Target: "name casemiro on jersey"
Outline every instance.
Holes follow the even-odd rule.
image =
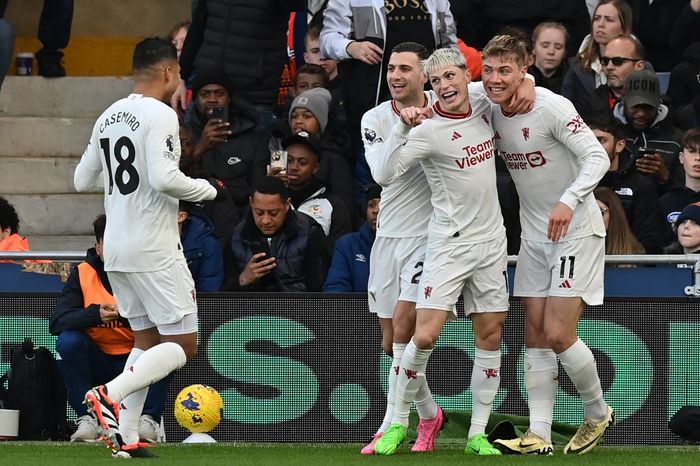
[[[122,111],[111,114],[108,118],[107,116],[99,126],[99,132],[102,133],[111,125],[118,123],[126,124],[132,131],[136,131],[139,128],[140,124],[136,117],[129,112],[120,112]]]

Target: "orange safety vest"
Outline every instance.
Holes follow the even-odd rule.
[[[94,327],[90,327],[85,330],[98,347],[106,354],[115,355],[122,355],[130,352],[134,345],[134,340],[133,331],[118,320],[107,323],[102,323]],[[104,287],[97,272],[92,266],[84,262],[78,265],[79,279],[84,301],[86,307],[92,304],[116,304],[116,300]]]

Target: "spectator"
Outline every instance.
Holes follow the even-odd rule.
[[[668,248],[668,252],[671,253],[697,254],[700,250],[700,202],[696,202],[685,207],[678,216],[675,222],[674,230],[678,242]]]
[[[276,108],[276,120],[282,120],[273,122],[272,129],[273,134],[279,127],[279,124],[285,126],[291,104],[295,97],[307,90],[317,88],[328,88],[329,84],[329,80],[328,75],[320,65],[312,64],[305,64],[299,68],[293,80],[292,86],[286,96],[283,104]]]
[[[672,107],[676,114],[676,120],[678,125],[683,131],[695,127],[700,127],[700,79],[697,78],[700,76],[700,40],[686,47],[683,53],[683,60],[675,66],[671,72],[668,91],[668,97],[670,98]]]
[[[292,103],[288,115],[288,124],[277,130],[278,139],[270,138],[270,150],[281,149],[281,141],[290,135],[297,134],[303,131],[314,136],[319,142],[321,149],[319,170],[315,175],[319,180],[331,188],[334,194],[340,198],[348,207],[352,206],[353,194],[353,186],[352,169],[348,159],[348,147],[344,143],[343,135],[339,135],[328,127],[330,116],[329,112],[331,101],[331,95],[326,89],[316,88],[304,92],[297,96]]]
[[[664,241],[665,246],[672,243],[676,237],[672,227],[683,208],[692,203],[700,202],[700,128],[693,128],[684,133],[681,143],[682,148],[679,158],[685,174],[685,180],[684,184],[676,184],[669,189],[660,199],[661,210],[666,222]]]
[[[647,177],[637,172],[635,165],[635,154],[631,154],[627,149],[622,126],[612,118],[599,117],[594,119],[588,119],[586,123],[594,133],[610,158],[610,168],[598,185],[611,189],[617,196],[621,204],[632,232],[641,243],[648,254],[657,254],[661,252],[664,225],[660,222],[661,214],[658,196],[655,184]]]
[[[605,71],[606,65],[600,61],[600,57],[636,57],[630,54],[622,55],[616,55],[607,50],[608,43],[617,37],[630,35],[632,31],[632,11],[626,0],[602,0],[597,6],[591,21],[591,32],[583,41],[576,57],[571,63],[562,85],[561,94],[570,100],[584,117],[592,116],[584,111],[584,102],[588,100],[598,100],[595,94],[596,88],[607,82],[608,77]]]
[[[199,70],[193,82],[194,105],[187,114],[185,120],[191,127],[197,142],[194,148],[194,159],[201,159],[201,170],[205,177],[216,177],[224,182],[239,210],[240,216],[244,213],[252,185],[264,176],[269,157],[267,145],[267,137],[253,131],[258,122],[257,112],[243,97],[234,91],[233,84],[227,75],[220,69]]]
[[[327,272],[330,253],[322,230],[319,225],[306,215],[291,208],[291,201],[288,190],[282,181],[274,177],[265,177],[256,185],[250,200],[251,209],[235,230],[232,240],[233,262],[233,274],[223,287],[224,291],[267,291],[278,292],[321,291]]]
[[[187,201],[180,200],[178,218],[178,224],[183,252],[194,281],[196,292],[215,292],[220,291],[224,276],[222,249],[219,243],[213,235],[214,228],[210,220],[205,216],[197,205]]]
[[[30,250],[29,240],[19,234],[19,218],[13,205],[7,201],[4,197],[0,197],[0,251],[14,251],[21,252]],[[7,260],[0,260],[0,263],[10,263],[15,261]],[[37,261],[24,261],[27,262],[39,262]]]
[[[638,70],[628,75],[624,82],[623,100],[615,106],[613,111],[615,118],[625,125],[627,145],[632,153],[644,152],[645,156],[636,158],[636,170],[655,181],[658,192],[663,193],[675,182],[682,182],[683,174],[677,154],[680,150],[681,131],[673,125],[667,106],[661,103],[659,82],[654,71]]]
[[[535,79],[536,85],[544,87],[560,95],[563,81],[567,69],[566,54],[566,44],[568,40],[568,33],[565,27],[561,23],[553,22],[544,22],[536,26],[532,34],[532,44],[534,56],[534,64],[528,67],[528,71]]]
[[[323,288],[323,292],[366,292],[369,278],[369,260],[371,251],[375,238],[381,193],[382,187],[373,184],[368,190],[367,197],[366,221],[358,232],[346,234],[337,241],[333,252],[331,265]]]
[[[450,47],[457,50],[455,26],[448,0],[425,0],[421,2],[387,3],[388,7],[381,1],[368,2],[357,0],[329,0],[324,13],[323,28],[320,35],[322,56],[340,61],[339,69],[343,79],[344,97],[349,133],[352,138],[352,153],[357,154],[362,148],[360,137],[360,121],[365,112],[382,102],[391,98],[386,80],[386,70],[390,53],[394,46],[408,39],[421,44],[431,51],[441,47]]]
[[[341,236],[352,231],[352,223],[350,211],[343,201],[339,198],[317,178],[316,174],[320,168],[320,159],[323,151],[317,138],[305,131],[301,131],[289,137],[282,142],[283,149],[287,150],[287,166],[286,181],[290,191],[292,203],[295,209],[308,215],[319,223],[328,239],[329,248],[333,248],[336,240]]]
[[[182,50],[190,25],[190,21],[185,21],[176,24],[171,30],[168,35],[168,39],[175,45],[177,52],[177,56],[179,60]]]
[[[261,117],[258,132],[264,134],[270,132],[273,116],[272,109],[276,101],[286,53],[286,36],[289,16],[291,12],[305,9],[306,2],[302,0],[255,1],[247,0],[198,0],[192,14],[192,21],[180,56],[181,82],[171,101],[172,107],[185,109],[186,99],[186,83],[189,78],[205,69],[220,66],[230,79],[233,87],[257,110]]]
[[[111,286],[104,268],[103,257],[103,237],[107,218],[102,214],[93,223],[96,241],[95,247],[88,250],[86,260],[73,269],[59,297],[49,323],[49,330],[52,335],[57,335],[56,348],[59,355],[58,367],[67,389],[69,404],[78,417],[76,431],[71,437],[71,442],[93,442],[99,439],[96,421],[89,415],[83,402],[85,394],[91,387],[105,383],[122,372],[128,356],[134,345],[134,336],[127,319],[119,316],[118,306],[112,294]],[[138,427],[138,433],[141,441],[156,442],[170,378],[165,378],[150,387]]]
[[[36,54],[39,75],[47,78],[62,77],[67,74],[62,61],[64,55],[62,50],[66,48],[70,39],[74,5],[74,0],[44,0],[38,28],[38,38],[43,47]],[[0,17],[3,16],[7,0],[0,2]]]
[[[310,28],[305,35],[305,44],[304,61],[308,64],[313,64],[321,66],[326,72],[331,83],[332,83],[339,78],[338,67],[338,61],[330,58],[326,58],[321,52],[320,45],[320,40],[321,26],[315,26]]]
[[[213,235],[219,242],[223,251],[228,251],[230,248],[230,242],[231,236],[235,227],[240,221],[239,210],[231,197],[218,201],[203,201],[200,205],[203,213],[211,222],[213,226]],[[194,157],[194,149],[192,132],[189,126],[185,124],[181,124],[179,130],[181,150],[181,155],[179,164],[180,170],[188,176],[194,178],[208,178],[201,168],[201,158]]]
[[[11,25],[0,16],[0,89],[5,77],[7,74],[10,67],[14,49],[14,31]]]
[[[617,196],[611,189],[604,187],[599,187],[594,190],[594,195],[600,208],[606,231],[606,255],[622,255],[645,254],[645,249],[635,236],[630,228],[620,201]]]

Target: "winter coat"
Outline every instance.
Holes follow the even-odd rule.
[[[222,251],[219,243],[213,234],[214,230],[212,223],[209,219],[191,212],[182,227],[181,242],[185,258],[195,283],[195,289],[199,292],[216,292],[220,291],[224,276]]]
[[[323,292],[366,292],[369,276],[369,262],[371,251],[375,238],[375,232],[370,229],[369,225],[365,222],[358,232],[350,233],[339,238],[335,245],[330,268],[323,288]]]

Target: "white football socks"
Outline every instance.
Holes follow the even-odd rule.
[[[404,343],[393,343],[392,348],[393,358],[388,377],[387,405],[385,415],[382,424],[376,433],[385,432],[391,424],[393,416],[396,385],[397,375],[399,371],[401,360],[407,345]]]
[[[475,347],[475,355],[471,381],[471,387],[473,398],[473,404],[471,422],[468,435],[468,439],[479,434],[484,434],[492,408],[493,403],[499,387],[500,381],[500,376],[501,354],[500,349],[495,351],[486,351]]]
[[[584,418],[597,421],[604,419],[607,414],[607,404],[604,399],[600,380],[597,371],[596,363],[592,352],[582,340],[578,339],[573,345],[558,355],[560,361],[564,369],[576,388],[581,397],[584,408]]]
[[[421,383],[415,397],[414,403],[415,401],[416,410],[420,419],[432,419],[436,417],[438,413],[438,406],[432,396],[425,374],[424,372],[423,374],[419,376]]]
[[[396,387],[394,413],[392,423],[397,423],[407,427],[409,423],[410,405],[415,398],[421,384],[425,379],[425,371],[429,357],[433,350],[429,349],[423,350],[416,347],[412,339],[407,345],[401,361]]]
[[[126,366],[124,372],[111,381],[105,384],[110,398],[120,403],[129,395],[160,380],[172,372],[184,366],[187,360],[184,350],[179,344],[172,342],[163,342],[143,352],[134,363]]]
[[[138,423],[148,391],[148,386],[135,392],[127,396],[120,404],[119,429],[124,444],[129,445],[138,442]],[[139,358],[145,351],[137,348],[132,348],[124,367],[125,371],[129,369]]]
[[[551,349],[535,348],[526,348],[524,360],[524,378],[527,391],[530,423],[530,430],[545,440],[551,443],[551,429],[553,417],[553,412],[558,386],[558,366],[556,354]]]

